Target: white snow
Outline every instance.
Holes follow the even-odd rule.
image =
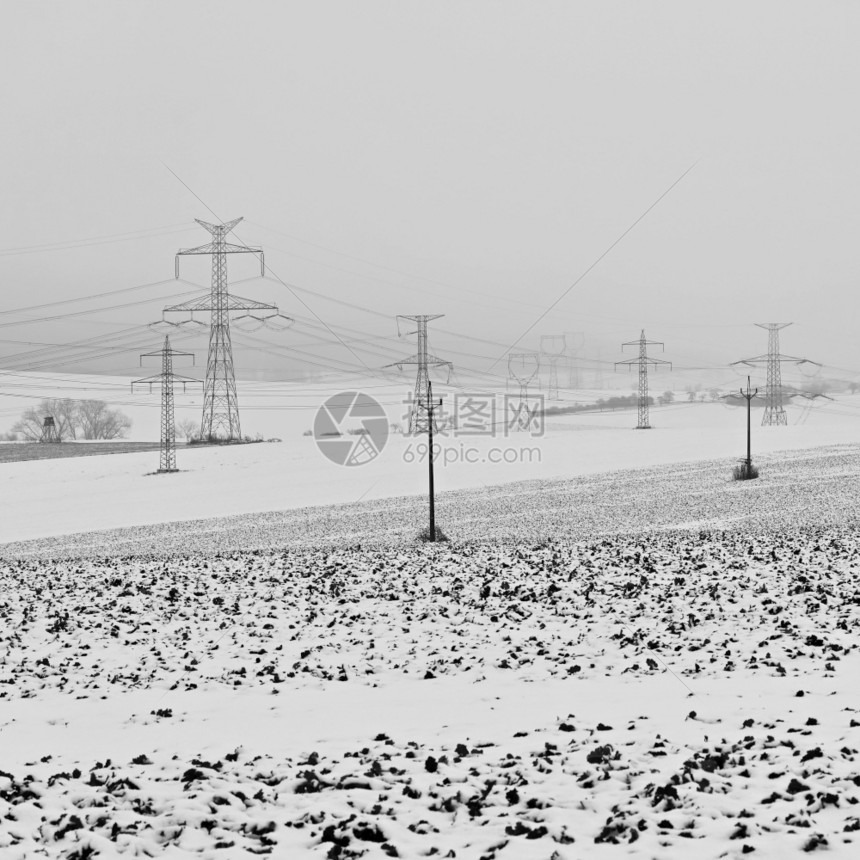
[[[424,494],[427,486],[426,439],[392,434],[381,455],[371,462],[348,468],[332,463],[321,454],[313,438],[302,434],[311,428],[317,406],[344,383],[302,396],[301,407],[281,413],[251,412],[244,425],[280,442],[214,448],[180,449],[177,453],[178,474],[150,475],[158,468],[158,452],[3,464],[5,498],[14,500],[0,521],[0,542],[111,528]],[[542,437],[520,432],[494,438],[449,434],[436,439],[444,452],[435,472],[437,492],[475,488],[531,479],[561,479],[616,470],[692,461],[725,459],[728,468],[745,454],[746,438],[744,410],[715,403],[680,403],[651,409],[652,431],[635,431],[635,411],[580,414],[550,419]],[[753,458],[773,452],[857,442],[860,396],[843,395],[835,401],[808,401],[804,407],[788,407],[791,424],[785,427],[753,427]],[[365,380],[366,388],[384,404],[393,423],[400,421],[405,388],[395,385],[379,389],[378,381]],[[158,439],[157,410],[144,415],[151,427],[134,438]],[[273,401],[264,391],[255,399],[253,389],[243,396],[250,408]],[[516,462],[489,462],[490,458],[503,459],[509,450]],[[142,417],[136,416],[136,428],[141,431]],[[762,412],[752,414],[756,425]]]
[[[413,536],[424,523],[426,464],[402,462],[409,439],[393,436],[379,460],[356,468],[337,467],[322,458],[297,418],[283,442],[179,451],[180,474],[154,476],[155,453],[4,464],[3,549],[0,565],[0,847],[4,857],[164,856],[425,857],[569,860],[581,857],[779,857],[804,850],[853,857],[860,828],[858,661],[860,535],[856,531],[858,455],[851,399],[813,407],[804,424],[752,430],[761,479],[740,484],[727,480],[744,442],[743,412],[709,403],[652,410],[652,431],[633,431],[633,412],[557,418],[542,439],[469,440],[481,453],[501,444],[538,446],[541,463],[438,465],[440,524],[456,542],[422,547]],[[37,557],[80,553],[87,557],[56,562]]]

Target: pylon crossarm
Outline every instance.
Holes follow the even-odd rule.
[[[634,341],[622,343],[622,348],[626,346],[634,346],[638,348],[642,346],[654,345],[654,346],[658,345],[664,348],[664,343],[662,342],[636,340]]]
[[[244,298],[233,294],[227,294],[227,310],[268,310],[278,313],[278,307],[275,305]]]
[[[736,361],[731,363],[730,366],[735,366],[741,364],[752,366],[756,363],[767,362],[769,357],[766,355],[761,355],[759,356],[753,357],[746,359]]]
[[[175,256],[194,255],[203,255],[216,253],[215,243],[209,243],[191,248],[181,249],[176,252]]]
[[[222,310],[213,306],[211,292],[207,293],[197,298],[178,304],[170,306],[164,308],[163,313],[186,313],[200,311]],[[229,311],[246,310],[264,310],[273,311],[277,314],[279,310],[276,305],[256,301],[231,294],[227,294],[226,299],[225,309]]]
[[[145,357],[162,357],[166,354],[172,357],[191,357],[193,364],[195,357],[194,353],[188,352],[178,351],[170,349],[166,350],[162,349],[156,351],[140,354],[140,367],[143,364],[142,359]]]
[[[211,255],[220,253],[223,248],[223,253],[227,254],[246,253],[259,254],[261,265],[261,276],[265,276],[265,271],[264,252],[262,248],[236,245],[231,243],[224,243],[216,248],[216,243],[208,243],[208,244],[188,249],[184,249],[177,252],[175,256],[175,279],[180,279],[179,256]]]
[[[196,299],[192,299],[176,305],[168,306],[163,309],[163,314],[174,312],[208,311],[212,309],[211,293],[207,292]]]
[[[162,374],[162,377],[165,377],[171,381],[176,382],[181,382],[189,384],[194,383],[203,385],[203,380],[198,379],[171,372],[167,374]]]
[[[799,396],[809,400],[820,398],[831,400],[831,401],[835,399],[823,393],[810,393],[804,392],[796,391],[792,393],[792,396]]]
[[[801,364],[808,363],[820,367],[824,364],[809,359],[779,354],[775,356],[762,355],[730,363],[732,367],[733,365],[743,364],[750,366],[759,363],[765,363],[772,361]]]
[[[396,367],[401,370],[404,365],[416,365],[422,363],[420,358],[417,354],[412,356],[402,359],[383,366],[386,367]]]
[[[139,385],[148,385],[150,394],[151,393],[153,384],[161,384],[163,375],[159,374],[155,376],[133,381],[131,384],[131,389],[134,393],[134,386]]]
[[[408,320],[412,322],[420,323],[421,320],[428,321],[440,318],[445,314],[437,314],[433,315],[396,315],[395,319],[399,338],[405,335],[401,332],[400,323],[401,320]],[[405,333],[406,334],[417,334],[417,329],[416,331]]]
[[[195,219],[195,222],[202,226],[209,232],[214,235],[221,233],[225,235],[231,231],[237,225],[243,220],[243,216],[241,216],[223,224],[213,224],[199,219]]]

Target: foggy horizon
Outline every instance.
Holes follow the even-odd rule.
[[[3,230],[2,371],[137,375],[139,353],[159,347],[165,333],[147,329],[164,307],[209,288],[210,258],[181,260],[182,281],[173,280],[174,253],[209,241],[194,219],[216,222],[243,216],[232,241],[264,248],[270,279],[258,279],[259,264],[248,255],[227,258],[233,293],[275,304],[297,324],[284,332],[233,330],[237,379],[299,379],[329,372],[371,373],[414,351],[414,339],[397,338],[395,314],[445,314],[430,327],[430,349],[467,377],[505,384],[508,352],[539,351],[541,335],[582,333],[582,385],[602,367],[609,386],[624,387],[621,344],[645,335],[662,343],[675,371],[654,381],[663,390],[723,377],[732,388],[748,372],[729,363],[766,352],[767,336],[755,322],[794,322],[781,336],[782,352],[822,362],[821,377],[849,381],[858,377],[846,308],[860,269],[852,241],[860,229],[857,193],[860,122],[848,107],[860,64],[851,40],[860,12],[847,4],[721,4],[718,8],[666,2],[645,8],[629,4],[368,4],[249,4],[247,27],[224,27],[228,4],[200,4],[129,6],[89,2],[90,16],[70,8],[33,5],[16,9],[17,37],[3,54],[17,84],[5,98],[11,134],[0,143],[7,168]],[[176,347],[194,351],[205,366],[206,334],[180,339]],[[784,377],[802,381],[808,373],[785,366]],[[68,344],[94,337],[89,353]]]

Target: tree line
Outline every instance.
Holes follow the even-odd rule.
[[[42,435],[44,420],[48,416],[53,417],[55,426],[59,435],[62,440],[110,440],[124,437],[132,426],[132,420],[119,410],[109,408],[106,402],[99,400],[86,400],[58,399],[43,399],[37,406],[27,409],[13,426],[7,438],[38,441]]]

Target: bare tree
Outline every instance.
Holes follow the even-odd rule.
[[[184,419],[176,423],[176,434],[186,439],[186,442],[189,442],[199,434],[200,427],[199,423],[191,419]]]
[[[115,409],[109,409],[105,401],[93,400],[79,401],[77,413],[78,417],[78,425],[84,439],[89,440],[109,440],[123,437],[131,427],[131,420],[123,413]]]
[[[75,439],[78,426],[78,410],[76,402],[68,398],[62,399],[52,398],[41,401],[38,406],[27,409],[12,428],[12,432],[22,437],[26,440],[35,441],[39,440],[41,436],[45,417],[52,416],[61,439]]]
[[[41,436],[44,414],[40,414],[37,407],[31,407],[24,412],[21,417],[11,428],[11,432],[24,439],[24,440],[37,441]]]

